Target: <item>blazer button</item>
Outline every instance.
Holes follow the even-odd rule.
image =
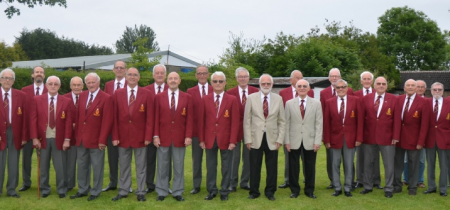
[[[174,121],[172,121],[172,124],[174,124]]]
[[[345,125],[342,126],[345,127]]]
[[[216,134],[216,132],[213,133]]]
[[[86,122],[85,122],[82,124],[86,124]]]
[[[379,120],[377,117],[377,122]]]
[[[401,125],[404,126],[404,123]]]
[[[130,123],[132,123],[131,119],[129,122]]]
[[[434,127],[437,128],[437,126]]]

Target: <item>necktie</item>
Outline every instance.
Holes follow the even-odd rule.
[[[131,89],[131,92],[129,100],[129,111],[130,117],[133,112],[134,105],[135,99],[134,91],[135,90]]]
[[[55,127],[55,118],[54,103],[53,101],[54,97],[49,98],[51,99],[50,105],[49,108],[49,127],[52,129],[56,128]]]
[[[243,91],[242,96],[242,98],[241,102],[243,106],[245,106],[247,98],[246,97],[245,92],[247,91],[243,90],[242,93]]]
[[[438,101],[436,98],[433,112],[436,114],[438,111]]]
[[[76,108],[78,108],[78,103],[79,95],[76,95],[76,99],[75,104]]]
[[[157,94],[161,93],[161,86],[159,84],[158,89],[158,90]]]
[[[35,96],[36,94],[36,96],[41,95],[39,93],[39,89],[41,88],[37,87],[36,90]]]
[[[302,117],[303,119],[305,114],[304,104],[304,100],[301,100],[300,109]]]
[[[171,103],[171,112],[173,116],[175,113],[175,92],[172,92]]]
[[[269,112],[268,107],[268,105],[267,96],[264,96],[263,107],[263,109],[264,117],[267,118]]]
[[[402,121],[406,116],[407,112],[409,111],[410,97],[408,97],[407,102],[405,105],[403,114],[403,118]]]
[[[10,122],[9,107],[9,102],[8,93],[5,93],[4,102],[3,100],[4,104],[4,107],[7,120],[7,128],[10,125],[11,121]]]
[[[93,95],[92,92],[86,108],[85,113],[86,115],[87,113],[87,112],[93,101]]]
[[[120,82],[117,82],[116,90],[114,92],[119,89],[120,89]]]
[[[377,115],[379,107],[380,101],[382,96],[379,95],[377,98],[377,100],[375,101],[374,108]]]
[[[202,87],[202,97],[206,95],[205,86],[204,84]]]
[[[341,98],[341,103],[340,107],[339,114],[342,120],[343,118],[344,120],[344,115],[345,105],[344,100],[345,99]]]
[[[333,93],[332,96],[335,97],[336,97],[336,91],[337,90],[333,89]]]
[[[220,95],[216,95],[215,107],[216,111],[216,119],[218,117],[220,101],[219,102]]]
[[[369,94],[369,89],[366,89],[366,95]]]
[[[295,98],[299,96],[297,91],[296,90],[295,97]]]

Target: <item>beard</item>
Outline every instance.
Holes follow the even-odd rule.
[[[272,88],[261,88],[261,91],[265,94],[267,94],[271,92]]]
[[[34,81],[37,83],[42,83],[44,79],[45,78],[43,78],[39,76],[35,78],[34,77]]]

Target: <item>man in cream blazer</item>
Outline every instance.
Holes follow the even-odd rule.
[[[260,196],[259,186],[261,175],[261,170],[263,155],[265,154],[265,159],[267,175],[265,194],[268,199],[272,201],[275,200],[274,194],[277,188],[277,175],[278,149],[283,144],[285,128],[285,116],[283,102],[281,96],[271,93],[273,82],[273,78],[267,74],[263,74],[259,80],[261,91],[254,93],[249,96],[245,107],[243,124],[244,128],[244,137],[245,143],[250,152],[250,186],[249,199],[254,199]]]
[[[304,153],[305,185],[304,192],[307,197],[315,199],[314,191],[315,181],[315,168],[317,152],[321,145],[323,129],[323,115],[320,101],[310,97],[307,94],[310,88],[309,84],[306,80],[302,79],[294,85],[299,96],[288,101],[285,106],[286,126],[285,140],[284,142],[286,150],[289,152],[289,176],[291,193],[290,198],[296,198],[300,194],[299,175],[300,170],[299,161],[301,153]]]

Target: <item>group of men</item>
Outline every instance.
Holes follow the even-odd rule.
[[[290,187],[292,199],[300,196],[299,174],[303,171],[305,196],[314,199],[317,153],[323,141],[326,148],[328,175],[333,196],[345,195],[350,198],[354,189],[363,185],[362,194],[370,193],[375,188],[383,189],[380,184],[379,152],[383,159],[385,174],[385,196],[389,198],[402,191],[402,175],[406,156],[409,195],[417,194],[420,153],[425,146],[428,165],[428,189],[425,194],[436,193],[435,172],[436,153],[439,158],[440,173],[439,190],[441,196],[446,196],[448,168],[450,161],[450,99],[443,99],[444,84],[436,82],[430,87],[433,98],[427,99],[416,93],[419,81],[409,80],[404,84],[405,95],[396,96],[386,92],[388,83],[384,77],[375,78],[369,71],[361,74],[362,90],[354,92],[341,77],[339,69],[331,69],[328,76],[331,86],[320,92],[320,100],[314,99],[314,93],[300,71],[294,70],[290,76],[291,86],[277,94],[272,93],[273,77],[264,73],[259,79],[259,89],[249,85],[250,73],[241,66],[234,72],[239,85],[225,92],[227,79],[224,73],[219,71],[210,74],[206,66],[197,66],[195,74],[199,84],[184,92],[179,89],[181,79],[177,72],[167,73],[164,65],[156,65],[153,69],[154,84],[139,88],[140,73],[135,67],[127,69],[125,61],[117,61],[114,66],[115,79],[106,83],[104,91],[100,90],[100,77],[95,73],[88,73],[84,79],[88,91],[83,91],[83,79],[75,76],[70,82],[71,92],[64,95],[57,94],[62,83],[57,76],[48,76],[44,86],[45,74],[43,67],[35,67],[32,73],[33,83],[20,91],[12,88],[15,80],[14,70],[6,69],[0,72],[0,79],[4,109],[0,109],[0,121],[5,123],[0,128],[0,192],[1,196],[7,166],[7,196],[20,198],[17,193],[20,150],[23,154],[22,171],[23,185],[18,191],[28,190],[31,185],[31,164],[34,147],[41,163],[39,186],[42,198],[50,195],[49,172],[51,159],[56,173],[56,192],[61,199],[78,184],[78,190],[70,199],[88,196],[88,201],[97,199],[101,192],[118,189],[118,195],[111,199],[115,201],[125,198],[132,192],[131,161],[134,152],[137,186],[136,193],[138,201],[146,201],[145,195],[154,191],[158,194],[157,201],[162,201],[170,194],[178,201],[184,201],[184,163],[186,147],[192,145],[193,188],[189,193],[196,194],[201,191],[203,151],[206,153],[206,200],[213,200],[220,192],[220,200],[227,201],[230,192],[235,192],[238,186],[249,191],[248,199],[259,198],[262,161],[264,156],[267,174],[264,195],[274,201],[277,188],[278,150],[284,146],[285,158],[285,181],[279,188]],[[105,148],[108,154],[109,183],[103,190],[103,182]],[[217,186],[217,168],[220,164],[222,177],[219,190]],[[344,169],[344,186],[340,180],[340,167],[342,161]],[[242,158],[243,165],[239,182],[239,166]],[[354,162],[355,152],[357,156],[356,168]],[[217,160],[220,150],[221,164]]]

